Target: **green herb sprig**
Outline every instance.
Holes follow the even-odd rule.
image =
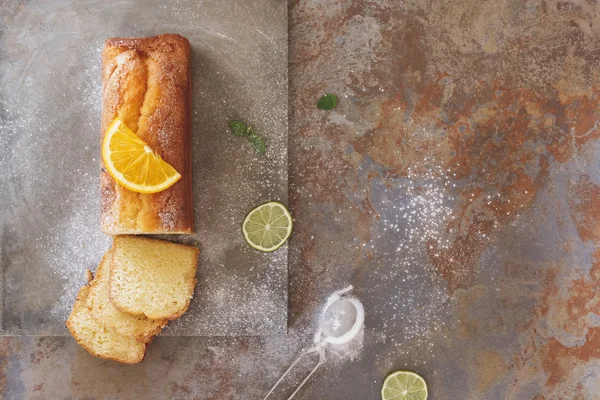
[[[232,134],[237,137],[246,137],[246,138],[256,153],[262,155],[266,154],[267,147],[266,140],[264,137],[255,131],[254,127],[243,122],[238,120],[231,120],[227,123]]]

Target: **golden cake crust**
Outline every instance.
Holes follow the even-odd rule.
[[[143,317],[137,317],[121,312],[115,308],[109,298],[109,278],[110,264],[112,257],[112,248],[104,254],[100,263],[96,271],[96,275],[93,281],[89,284],[88,307],[91,315],[97,322],[118,333],[123,336],[132,337],[136,340],[143,343],[149,343],[168,323],[168,319],[157,320],[153,320]]]
[[[146,344],[139,342],[132,338],[127,337],[114,332],[95,321],[91,316],[87,305],[90,287],[86,285],[80,289],[70,315],[65,324],[78,344],[91,354],[97,357],[128,364],[133,364],[141,362],[145,356]],[[107,349],[105,345],[103,349],[103,347],[92,337],[96,335],[103,336],[112,343],[112,347]]]
[[[117,116],[166,161],[174,167],[183,177],[167,190],[153,194],[142,194],[133,192],[117,184],[102,165],[101,172],[101,229],[108,234],[138,234],[193,233],[193,215],[191,149],[191,91],[190,46],[186,38],[173,34],[144,38],[113,38],[106,40],[102,55],[103,104],[101,125],[102,137],[112,121]]]

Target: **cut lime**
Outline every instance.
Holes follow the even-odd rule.
[[[409,371],[397,371],[387,376],[383,384],[381,391],[382,400],[426,400],[428,396],[427,386],[425,380],[417,374]]]
[[[292,231],[292,218],[286,207],[282,203],[272,201],[261,205],[252,210],[246,217],[242,225],[242,229],[245,239],[249,245],[258,250],[265,252],[273,252],[283,245],[289,237]]]

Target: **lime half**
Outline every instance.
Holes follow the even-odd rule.
[[[283,245],[292,233],[292,218],[289,212],[285,206],[278,202],[268,202],[257,207],[251,211],[246,217],[242,225],[242,229],[245,239],[249,245],[258,250],[265,252],[273,252]]]
[[[417,374],[409,371],[397,371],[387,376],[383,384],[381,391],[382,400],[426,400],[428,396],[427,386],[425,380]]]

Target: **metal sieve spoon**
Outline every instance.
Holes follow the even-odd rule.
[[[361,302],[356,298],[343,295],[353,289],[351,285],[347,288],[334,294],[328,301],[320,318],[318,336],[323,338],[314,346],[304,350],[279,379],[263,399],[266,400],[289,373],[300,361],[304,357],[314,353],[318,354],[319,358],[316,365],[288,398],[287,400],[291,400],[316,371],[326,360],[325,348],[328,344],[337,345],[342,345],[351,342],[360,332],[364,324],[364,309]]]

